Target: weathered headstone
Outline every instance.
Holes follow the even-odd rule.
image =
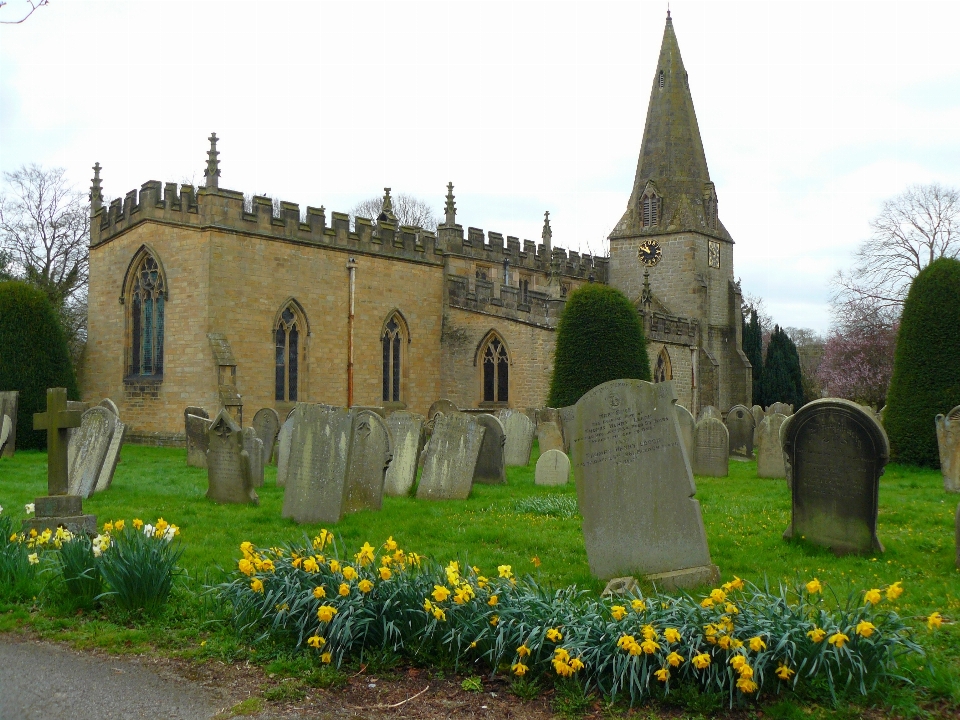
[[[743,405],[735,405],[728,411],[725,421],[729,435],[729,450],[731,456],[743,459],[752,459],[753,455],[754,420],[751,411]]]
[[[104,407],[112,412],[119,418],[120,416],[119,410],[117,406],[112,399],[108,398],[104,398],[99,404],[100,407]]]
[[[108,409],[98,406],[89,409],[83,413],[80,427],[70,439],[69,494],[86,499],[93,494],[115,431],[119,422],[116,416]]]
[[[441,398],[434,402],[429,409],[426,418],[428,422],[433,421],[438,413],[451,414],[459,412],[459,408],[451,401],[445,398]]]
[[[206,409],[198,406],[187,406],[184,411],[184,414],[190,414],[195,416],[204,418],[208,420],[210,419],[209,414]]]
[[[263,444],[264,452],[264,456],[263,465],[269,464],[274,458],[274,448],[281,425],[279,414],[272,408],[262,408],[253,416],[252,425]]]
[[[352,409],[353,421],[349,463],[347,473],[347,496],[344,512],[349,513],[365,510],[380,510],[384,491],[385,473],[393,457],[392,443],[388,428],[382,417],[372,410],[359,410]]]
[[[776,402],[766,408],[766,415],[771,415],[775,413],[779,413],[789,417],[794,412],[793,405],[781,402]]]
[[[445,500],[450,499],[466,499],[470,493],[474,474],[485,430],[475,418],[458,412],[449,415],[441,413],[436,416],[433,433],[425,449],[424,465],[416,495],[417,499]]]
[[[104,457],[103,463],[94,488],[94,492],[101,492],[109,488],[112,482],[115,471],[120,458],[120,454],[125,436],[126,425],[118,419],[115,424],[111,439]]]
[[[19,391],[2,391],[0,394],[0,416],[5,415],[10,418],[12,427],[5,447],[0,452],[0,457],[14,457],[16,446],[16,435],[18,412],[18,403]]]
[[[568,484],[570,471],[570,460],[565,453],[557,449],[552,449],[540,455],[535,468],[535,484],[545,486],[556,486]]]
[[[209,419],[188,413],[184,414],[187,457],[187,465],[194,467],[206,467],[207,458],[208,440],[207,432],[210,426]]]
[[[723,419],[722,413],[714,406],[709,405],[702,408],[698,416],[698,422],[703,419],[709,417],[722,421]]]
[[[512,412],[503,422],[506,435],[505,450],[505,462],[507,466],[515,466],[524,467],[529,464],[535,427],[533,423],[523,412]]]
[[[79,431],[79,426],[73,427],[67,429],[68,454],[68,467],[72,467],[74,462],[74,454],[76,449],[76,445],[73,441],[74,434]],[[82,415],[89,408],[89,404],[81,401],[67,401],[67,411],[79,412]]]
[[[694,450],[692,466],[694,474],[711,477],[727,477],[729,470],[729,434],[727,428],[719,419],[709,416],[702,419],[696,424],[694,436]]]
[[[250,473],[253,487],[258,488],[263,486],[264,480],[264,446],[256,431],[253,427],[247,427],[242,430],[243,440],[243,447],[249,457]]]
[[[695,446],[695,430],[696,422],[693,416],[684,406],[676,405],[676,411],[679,424],[681,437],[688,458],[692,467],[694,458]]]
[[[939,413],[935,419],[942,475],[946,492],[960,492],[960,406],[956,406],[945,416]]]
[[[473,417],[485,430],[482,443],[475,470],[473,482],[484,484],[506,484],[504,450],[506,438],[504,427],[498,418],[490,414],[480,414]]]
[[[409,495],[416,480],[419,454],[422,448],[424,416],[404,411],[398,411],[393,413],[385,421],[393,439],[394,457],[386,472],[384,484],[384,493],[389,496],[399,497]]]
[[[753,443],[755,448],[758,446],[758,438],[759,426],[765,416],[762,406],[756,404],[751,407],[751,413],[754,419],[754,436]]]
[[[218,503],[241,504],[259,504],[259,498],[254,488],[254,479],[251,472],[251,462],[248,452],[244,448],[243,431],[234,421],[228,410],[224,408],[211,423],[208,432],[207,468],[208,474],[208,489],[206,497]]]
[[[783,538],[802,537],[812,543],[830,547],[836,554],[883,552],[883,547],[876,534],[878,507],[879,479],[889,458],[889,441],[874,414],[866,412],[854,402],[834,398],[817,400],[805,405],[786,421],[781,432],[792,498],[792,520]]]
[[[549,450],[562,450],[564,446],[563,438],[558,426],[555,422],[542,422],[537,428],[539,450],[541,454]]]
[[[291,441],[293,432],[294,416],[290,415],[283,423],[278,434],[276,458],[277,460],[277,468],[276,481],[277,487],[285,487],[287,478],[291,448]]]
[[[10,438],[12,431],[12,424],[8,415],[0,415],[0,457],[3,457],[3,451]]]
[[[693,498],[696,489],[687,456],[684,452],[675,410],[676,394],[672,380],[654,384],[639,380],[625,379],[607,382],[588,391],[576,404],[575,423],[564,427],[571,436],[572,459],[588,562],[593,576],[603,579],[639,574],[667,589],[713,583],[719,578],[718,568],[712,564],[698,501]]]
[[[336,523],[343,517],[347,497],[347,475],[350,445],[353,428],[353,416],[348,409],[317,404],[299,403],[295,409],[286,479],[282,516],[291,518],[298,523]]]
[[[758,478],[786,478],[786,472],[780,434],[781,427],[787,418],[778,412],[762,419],[758,433],[757,464]]]

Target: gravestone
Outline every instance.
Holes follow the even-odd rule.
[[[228,410],[224,407],[210,425],[208,432],[207,468],[208,474],[208,490],[205,496],[216,503],[259,505],[259,498],[254,488],[254,480],[251,470],[251,463],[248,451],[244,449],[244,433],[234,421]]]
[[[385,421],[393,439],[394,457],[387,469],[384,484],[384,493],[389,496],[399,497],[409,495],[415,483],[419,457],[423,442],[424,416],[406,411],[395,411]]]
[[[779,413],[775,413],[762,419],[758,433],[757,464],[758,478],[786,478],[786,472],[780,434],[781,427],[787,418]]]
[[[103,463],[94,488],[95,493],[104,491],[108,489],[112,483],[113,478],[119,459],[125,436],[126,425],[117,419],[115,423],[113,434],[104,457]]]
[[[253,426],[242,429],[243,443],[243,448],[249,454],[250,474],[253,485],[256,488],[262,487],[264,482],[264,449],[263,444]]]
[[[558,426],[555,422],[542,422],[537,428],[539,450],[541,454],[549,450],[562,450],[564,446],[563,438]]]
[[[108,409],[98,406],[89,409],[82,414],[80,427],[74,432],[69,442],[69,453],[70,463],[68,471],[69,485],[68,494],[87,499],[92,495],[95,489],[115,431],[119,422],[116,416]]]
[[[889,458],[889,444],[886,434],[873,413],[867,413],[854,402],[833,398],[817,400],[803,406],[784,423],[781,431],[788,480],[792,494],[792,520],[783,538],[802,537],[812,543],[829,547],[837,554],[884,552],[876,533],[878,508],[879,479]]]
[[[753,415],[755,427],[754,428],[754,441],[753,439],[754,448],[757,448],[758,444],[758,438],[759,426],[765,416],[762,406],[756,404],[751,407],[751,414]]]
[[[709,405],[702,408],[698,417],[698,421],[708,417],[716,419],[722,422],[723,418],[722,413],[714,406]]]
[[[12,431],[12,424],[8,415],[0,415],[0,457],[3,457],[3,451],[10,438]]]
[[[277,450],[277,470],[276,481],[277,487],[285,487],[287,479],[294,421],[294,416],[292,415],[285,420],[278,433]]]
[[[348,409],[318,404],[298,403],[295,409],[283,505],[282,516],[291,518],[298,523],[336,523],[343,517],[347,497],[347,475],[350,445],[353,429],[353,416]]]
[[[384,491],[385,473],[393,457],[392,443],[388,428],[382,417],[372,410],[358,410],[354,407],[351,412],[353,416],[353,425],[350,449],[350,457],[347,472],[347,495],[344,513],[350,513],[362,510],[380,510]]]
[[[107,409],[114,413],[114,414],[118,419],[120,416],[119,409],[112,399],[108,398],[104,398],[98,405]]]
[[[198,406],[187,406],[184,411],[185,414],[189,414],[209,420],[209,414],[206,409]]]
[[[716,477],[727,477],[729,470],[729,434],[727,428],[719,419],[709,416],[702,419],[695,425],[694,442],[695,447],[692,466],[694,474],[703,476]]]
[[[792,415],[794,411],[792,404],[789,404],[780,402],[776,402],[766,408],[766,415],[771,415],[775,413],[779,413],[788,417]]]
[[[695,430],[696,422],[692,415],[684,406],[676,405],[676,413],[680,428],[681,439],[688,458],[692,467],[695,449]]]
[[[79,431],[79,426],[73,427],[67,429],[68,452],[68,467],[72,467],[74,460],[74,454],[76,446],[72,441],[74,434]],[[79,412],[82,415],[89,407],[88,403],[77,401],[67,401],[67,411]]]
[[[659,586],[670,589],[717,582],[719,569],[712,564],[688,458],[683,449],[675,408],[676,394],[672,380],[655,384],[631,379],[609,381],[590,390],[576,403],[575,424],[564,426],[571,435],[572,460],[588,562],[593,576],[603,579],[641,574]]]
[[[485,430],[472,482],[484,484],[506,484],[504,450],[506,437],[503,425],[496,417],[490,414],[480,414],[473,417]]]
[[[507,466],[514,466],[525,467],[529,464],[535,428],[533,423],[524,413],[515,411],[509,414],[503,422],[506,437],[505,448],[505,462]]]
[[[263,464],[265,465],[271,462],[274,458],[274,448],[281,425],[279,414],[272,408],[262,408],[253,416],[252,425],[263,444],[264,452]]]
[[[438,413],[449,414],[458,413],[459,409],[453,402],[445,398],[441,398],[434,402],[429,409],[426,418],[428,422],[433,421]]]
[[[535,413],[535,422],[538,428],[541,423],[548,422],[554,422],[562,432],[562,421],[560,411],[561,409],[546,407],[537,409]]]
[[[960,406],[956,406],[945,416],[939,413],[935,419],[941,469],[945,491],[955,493],[960,491]]]
[[[187,456],[187,465],[194,467],[206,467],[207,458],[208,440],[207,432],[210,426],[210,419],[188,413],[184,413]]]
[[[448,415],[441,413],[436,416],[433,433],[425,449],[424,465],[416,495],[417,499],[445,500],[450,499],[465,499],[469,496],[480,450],[485,432],[484,427],[473,417],[458,412]]]
[[[754,420],[751,411],[743,405],[735,405],[728,411],[725,421],[729,435],[729,451],[731,456],[742,459],[752,459],[753,455]]]
[[[566,485],[569,479],[570,471],[570,461],[567,455],[560,450],[552,449],[540,455],[535,468],[535,485],[552,486]]]
[[[16,436],[18,412],[18,405],[19,391],[2,391],[0,394],[0,416],[6,416],[10,418],[11,422],[11,431],[5,447],[0,452],[0,457],[14,457],[16,446]]]

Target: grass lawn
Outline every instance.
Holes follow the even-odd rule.
[[[939,472],[890,464],[881,480],[878,535],[886,548],[885,554],[837,558],[827,550],[781,538],[790,516],[790,495],[784,481],[757,479],[755,462],[731,461],[729,478],[697,478],[697,490],[713,560],[726,581],[736,575],[760,585],[818,578],[843,601],[847,594],[902,581],[905,591],[897,604],[899,614],[916,620],[918,639],[929,651],[924,663],[933,663],[934,675],[917,659],[907,671],[915,680],[960,704],[960,622],[960,571],[955,567],[954,516],[959,496],[945,494]],[[499,564],[511,564],[515,572],[532,574],[542,583],[601,589],[603,584],[589,576],[573,484],[560,488],[544,488],[533,485],[536,445],[530,467],[509,469],[506,486],[476,486],[467,501],[430,502],[404,498],[385,498],[382,512],[359,512],[332,526],[351,555],[365,540],[376,545],[392,535],[402,548],[445,561],[459,557],[490,572]],[[234,567],[244,539],[263,547],[316,534],[319,525],[300,526],[281,518],[283,491],[275,486],[275,467],[268,466],[259,507],[216,505],[205,498],[206,470],[185,467],[185,450],[126,446],[111,489],[84,502],[85,512],[97,514],[99,521],[138,517],[149,523],[161,517],[180,526],[185,547],[182,564],[193,579],[215,581],[217,566]],[[46,492],[46,454],[19,451],[13,459],[0,460],[0,501],[5,513],[22,514],[22,506]],[[929,633],[922,622],[932,611],[940,611],[947,621],[938,633]],[[73,625],[48,621],[50,634],[59,631],[82,632]],[[0,619],[0,630],[12,625]],[[533,556],[543,563],[535,569]]]

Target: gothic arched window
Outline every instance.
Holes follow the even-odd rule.
[[[660,197],[652,190],[646,191],[641,199],[641,210],[642,226],[645,228],[659,225],[660,207]]]
[[[509,399],[509,358],[505,346],[500,338],[495,333],[491,333],[480,353],[482,368],[483,402],[507,403]]]
[[[406,338],[405,325],[402,317],[396,311],[390,317],[383,329],[381,338],[383,362],[382,369],[382,401],[387,402],[400,402],[402,397],[403,361],[403,345]]]
[[[294,302],[289,302],[280,313],[274,326],[275,352],[275,400],[282,402],[296,402],[299,398],[301,384],[301,365],[306,324],[298,307]]]
[[[129,376],[162,376],[163,372],[165,303],[167,292],[165,279],[161,268],[155,257],[149,251],[142,249],[139,258],[135,259],[128,286],[130,313]]]
[[[672,366],[669,354],[664,346],[661,350],[658,356],[654,373],[654,382],[658,383],[663,381],[672,380]]]

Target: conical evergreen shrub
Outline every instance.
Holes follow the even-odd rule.
[[[775,326],[769,342],[763,370],[762,391],[764,402],[768,405],[778,402],[792,404],[795,410],[799,409],[804,403],[802,372],[797,348],[791,339],[779,326]]]
[[[960,260],[941,258],[927,266],[914,279],[905,301],[897,339],[893,370],[884,417],[884,424],[890,440],[892,458],[901,463],[938,467],[939,459],[934,417],[960,404]]]
[[[78,400],[79,394],[76,379],[64,333],[53,306],[45,293],[22,281],[0,282],[0,391],[17,390],[19,394],[16,438],[18,447],[44,449],[46,445],[46,432],[33,430],[33,413],[46,411],[46,390],[53,387],[66,387],[69,399]]]
[[[752,390],[753,404],[766,406],[763,395],[763,373],[762,328],[756,310],[751,310],[749,321],[743,317],[742,341],[743,351],[752,365]]]
[[[641,318],[636,309],[622,292],[606,285],[586,284],[570,294],[557,328],[553,372],[548,403],[553,407],[561,407],[575,404],[586,392],[607,381],[618,379],[632,379],[651,380],[649,363]]]

